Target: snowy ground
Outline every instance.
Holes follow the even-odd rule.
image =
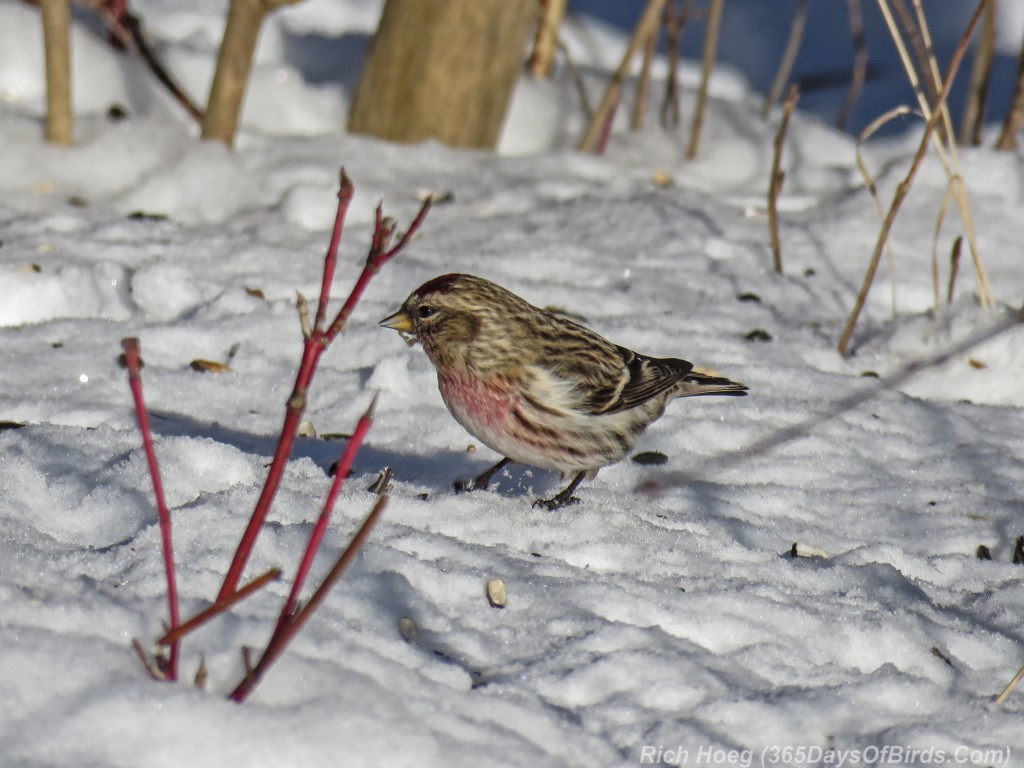
[[[68,151],[41,144],[37,14],[28,5],[0,4],[0,351],[0,751],[5,766],[351,766],[814,765],[1020,765],[1024,690],[997,707],[991,701],[1024,662],[1022,567],[1009,562],[1023,523],[1024,333],[1015,329],[816,429],[807,437],[718,473],[702,462],[797,422],[910,362],[990,325],[1022,300],[1022,161],[977,149],[960,154],[986,268],[1001,309],[979,310],[966,252],[953,304],[931,315],[931,239],[945,181],[937,162],[925,166],[893,234],[895,277],[884,266],[846,360],[834,351],[878,232],[878,216],[856,173],[851,140],[798,113],[791,126],[782,232],[785,276],[772,273],[763,208],[775,122],[763,123],[742,80],[720,72],[699,161],[683,163],[680,135],[616,133],[603,159],[571,151],[581,126],[569,83],[521,88],[500,156],[431,146],[400,147],[339,133],[346,92],[296,69],[297,39],[314,31],[325,46],[353,27],[350,4],[308,3],[271,19],[237,152],[202,143],[136,64],[115,54],[83,26],[76,29],[78,144]],[[240,647],[263,645],[287,585],[277,583],[184,643],[184,674],[206,657],[208,691],[150,682],[128,646],[160,635],[165,603],[157,524],[124,372],[116,363],[122,336],[141,337],[145,387],[173,516],[184,614],[191,615],[214,597],[265,472],[300,352],[295,290],[315,296],[342,164],[358,186],[334,293],[346,295],[366,246],[377,199],[404,224],[415,214],[421,189],[454,196],[433,209],[416,243],[375,279],[345,334],[323,360],[307,414],[320,433],[347,432],[377,391],[378,417],[344,492],[323,563],[332,560],[374,501],[367,487],[383,465],[396,471],[392,502],[359,560],[246,705],[223,700],[241,674]],[[426,356],[375,324],[424,280],[452,270],[489,277],[535,303],[568,309],[610,339],[653,355],[684,357],[750,385],[750,398],[676,401],[639,446],[668,455],[664,466],[615,465],[582,488],[583,504],[550,514],[529,504],[561,482],[543,471],[510,470],[493,491],[455,496],[449,486],[495,460],[447,415]],[[302,438],[248,572],[295,567],[343,442]],[[214,59],[219,11],[194,2],[168,8],[156,1],[138,4],[169,62],[201,97]],[[903,175],[916,135],[868,148],[885,200]],[[700,479],[645,496],[636,485],[676,477],[700,465]],[[498,577],[508,586],[507,608],[490,607],[484,585]],[[230,363],[230,374],[197,374],[188,364],[197,357]],[[960,224],[951,212],[939,240],[942,270]],[[795,541],[822,549],[829,558],[790,558]],[[130,118],[114,123],[104,115],[112,101],[126,105]],[[419,628],[409,641],[397,629],[404,616]]]

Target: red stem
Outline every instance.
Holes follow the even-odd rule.
[[[124,338],[122,342],[128,374],[129,386],[132,394],[146,458],[154,492],[158,515],[166,580],[170,627],[172,631],[179,626],[179,611],[173,554],[171,521],[164,495],[147,412],[143,396],[140,369],[140,346],[137,338]],[[165,674],[167,680],[173,681],[177,679],[180,642],[173,642],[170,647],[169,657]]]
[[[329,298],[337,261],[337,255],[348,209],[354,194],[354,186],[343,167],[340,173],[340,181],[338,195],[339,204],[337,210],[331,239],[325,259],[320,296],[314,325],[314,329],[320,330],[325,320]]]
[[[225,602],[234,593],[281,482],[295,439],[298,427],[305,410],[307,392],[319,359],[326,347],[308,337],[304,343],[303,356],[292,393],[288,400],[285,416],[269,472],[248,524],[238,546],[215,603]]]
[[[178,641],[187,634],[206,623],[270,582],[279,578],[281,573],[280,569],[275,568],[268,571],[230,595],[226,601],[213,603],[209,607],[174,629],[169,631],[157,641],[157,645],[168,645]]]
[[[373,241],[363,269],[349,297],[325,334],[324,345],[329,344],[343,329],[348,319],[373,276],[379,271],[381,267],[402,251],[420,227],[432,205],[432,198],[428,197],[423,203],[419,212],[398,242],[391,248],[387,249],[393,227],[382,219],[380,207],[378,205]]]
[[[310,337],[305,340],[303,358],[296,376],[294,388],[286,408],[286,414],[268,476],[217,597],[216,602],[223,602],[235,591],[277,491],[294,443],[298,426],[306,407],[307,393],[321,355],[341,331],[373,275],[388,261],[400,252],[419,228],[431,206],[429,197],[423,204],[417,216],[399,242],[389,250],[384,250],[388,243],[391,226],[385,222],[378,206],[372,245],[363,270],[344,305],[327,331],[321,330],[320,322],[321,312],[326,312],[331,281],[326,273],[333,273],[341,231],[354,188],[347,176],[342,173],[335,229],[338,238],[333,237],[325,259],[325,278],[322,282],[322,291],[317,313],[317,322]]]
[[[293,583],[290,593],[279,617],[278,628],[282,627],[291,617],[298,602],[298,598],[326,532],[335,503],[357,453],[367,433],[372,425],[373,417],[377,402],[376,394],[371,403],[359,420],[355,429],[345,448],[318,520],[312,531]]]
[[[347,547],[304,608],[274,634],[257,664],[245,676],[228,698],[241,704],[251,694],[262,678],[323,601],[331,589],[354,559],[365,543],[390,498],[385,494],[379,497],[374,507]]]

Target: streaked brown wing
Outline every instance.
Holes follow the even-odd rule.
[[[615,413],[632,408],[645,402],[670,389],[689,374],[693,367],[691,363],[677,359],[661,359],[648,357],[621,347],[617,347],[622,359],[622,366],[618,391],[614,392],[600,393],[595,392],[590,404],[592,413]]]
[[[692,369],[692,364],[684,360],[651,358],[612,343],[585,327],[559,316],[549,314],[553,325],[560,326],[558,333],[549,337],[538,335],[543,342],[544,356],[531,362],[574,384],[579,397],[579,411],[595,415],[614,413],[632,408],[666,391],[685,377]]]

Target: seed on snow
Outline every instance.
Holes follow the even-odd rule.
[[[486,590],[488,600],[492,607],[503,608],[507,605],[507,597],[505,584],[503,580],[499,579],[488,580]]]

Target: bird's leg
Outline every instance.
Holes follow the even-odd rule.
[[[506,457],[467,483],[461,480],[456,480],[453,484],[453,488],[458,492],[486,489],[493,475],[497,472],[515,461],[511,459]]]
[[[551,499],[537,499],[532,506],[537,507],[544,507],[551,511],[555,510],[563,506],[579,503],[580,499],[572,495],[587,475],[587,471],[581,471],[576,475],[567,488],[566,488]]]

